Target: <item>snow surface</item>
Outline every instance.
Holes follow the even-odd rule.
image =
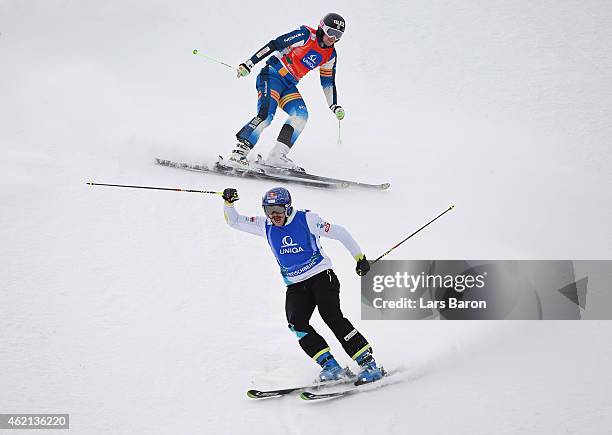
[[[337,242],[324,243],[342,283],[343,310],[374,344],[377,359],[389,368],[401,369],[403,382],[333,402],[308,404],[293,397],[263,401],[246,399],[247,388],[288,386],[309,381],[318,373],[286,328],[283,285],[264,240],[231,230],[222,219],[220,198],[195,194],[87,187],[89,181],[220,190],[232,184],[240,190],[239,209],[246,214],[260,213],[258,201],[269,182],[221,179],[152,165],[154,156],[194,162],[205,161],[232,149],[235,132],[255,113],[254,75],[238,81],[229,69],[191,54],[193,48],[237,65],[271,38],[303,24],[313,25],[331,7],[347,18],[347,34],[338,46],[338,94],[348,114],[342,125],[342,144],[337,144],[337,123],[327,108],[315,73],[305,79],[300,88],[312,116],[291,156],[314,172],[393,184],[389,192],[346,191],[332,192],[293,186],[294,202],[348,228],[372,258],[454,202],[456,209],[391,255],[395,259],[612,259],[612,124],[612,3],[605,1],[487,1],[303,2],[298,7],[278,2],[119,0],[0,0],[0,204],[0,412],[69,412],[72,432],[80,434],[315,433],[516,434],[609,434],[612,430],[611,322],[493,322],[360,321],[359,281],[351,258]],[[281,112],[255,149],[264,155],[272,145],[285,116]],[[349,362],[316,314],[312,323],[326,336],[342,363]]]

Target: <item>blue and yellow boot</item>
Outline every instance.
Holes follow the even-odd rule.
[[[343,379],[347,377],[347,371],[339,365],[335,358],[331,354],[328,350],[316,358],[316,362],[323,368],[319,375],[319,380],[323,382],[328,381],[333,381]]]
[[[356,384],[363,384],[372,382],[376,381],[380,379],[385,375],[384,371],[382,367],[378,368],[370,350],[367,350],[358,356],[355,361],[357,362],[362,370],[357,376]]]

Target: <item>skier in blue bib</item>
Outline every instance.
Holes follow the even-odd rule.
[[[321,381],[336,380],[352,376],[347,369],[342,368],[330,352],[330,348],[322,336],[318,334],[309,322],[316,306],[322,318],[340,342],[346,352],[361,367],[357,378],[361,382],[371,382],[379,379],[384,375],[372,356],[372,347],[364,337],[341,312],[339,298],[340,283],[332,268],[331,259],[323,252],[320,242],[320,236],[339,240],[357,261],[356,271],[361,277],[369,271],[370,266],[360,247],[346,229],[341,226],[329,223],[311,211],[293,209],[289,190],[278,186],[266,192],[261,201],[266,216],[249,217],[239,214],[233,205],[239,198],[236,189],[228,188],[223,191],[225,220],[233,228],[266,238],[280,268],[280,272],[287,286],[285,307],[289,330],[294,332],[302,349],[323,368],[318,376]]]

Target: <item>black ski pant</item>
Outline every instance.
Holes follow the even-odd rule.
[[[309,322],[316,306],[321,317],[340,342],[346,352],[353,360],[366,350],[371,348],[364,336],[356,330],[349,320],[345,318],[340,309],[339,293],[340,285],[339,281],[333,270],[328,269],[302,282],[287,286],[285,310],[289,328],[298,336],[300,346],[309,356],[315,360],[330,348],[323,337],[316,332]]]

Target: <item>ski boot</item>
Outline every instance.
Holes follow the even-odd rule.
[[[384,376],[385,372],[381,367],[377,367],[376,362],[374,359],[370,350],[364,352],[357,357],[356,361],[361,368],[361,372],[357,376],[356,384],[363,384],[373,382],[379,380]]]
[[[292,170],[293,171],[304,172],[306,171],[295,163],[289,158],[287,156],[290,150],[289,146],[280,142],[277,142],[273,149],[270,152],[266,160],[265,159],[265,164],[279,168]]]
[[[323,368],[319,375],[318,380],[322,382],[340,380],[348,377],[347,370],[342,368],[331,354],[329,351],[327,351],[317,358],[316,362]]]
[[[224,165],[233,168],[233,169],[245,171],[250,169],[250,165],[249,161],[247,157],[251,149],[247,144],[239,141],[236,146],[236,147],[231,153],[229,157],[224,163]]]

